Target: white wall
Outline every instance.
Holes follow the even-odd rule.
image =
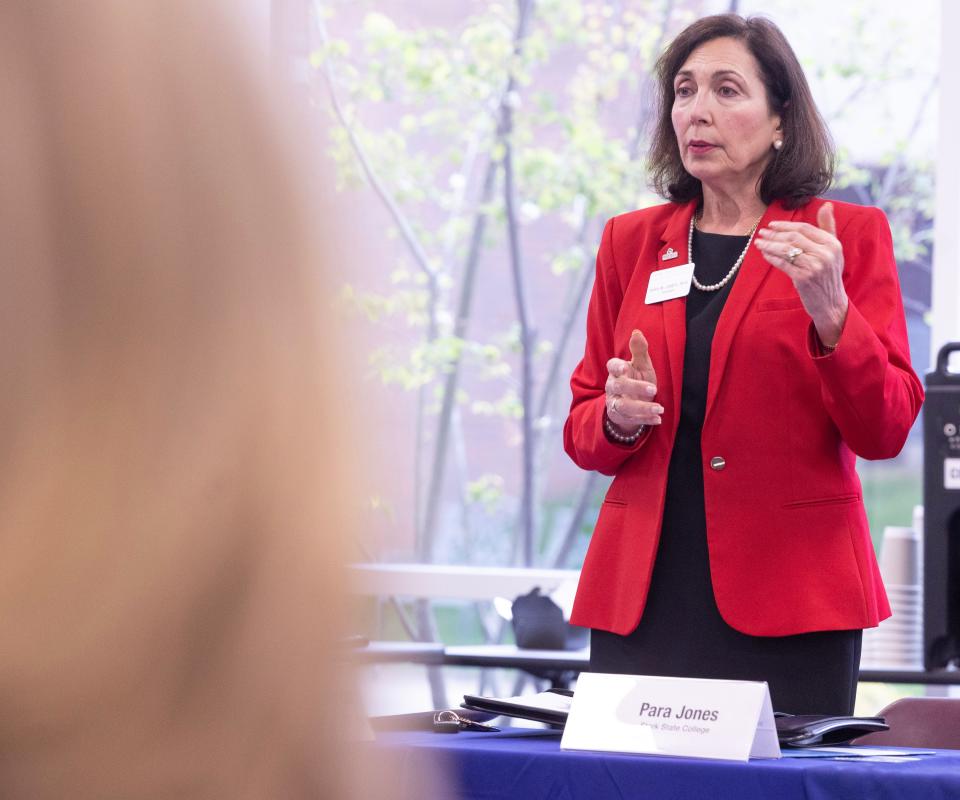
[[[953,0],[941,0],[941,48],[939,131],[937,150],[935,244],[933,267],[931,326],[931,364],[935,362],[936,353],[946,341],[960,341],[960,49],[957,45],[957,38],[960,34],[960,4]]]

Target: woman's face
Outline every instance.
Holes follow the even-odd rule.
[[[711,40],[693,51],[674,79],[675,98],[672,110],[672,122],[684,168],[707,188],[729,193],[746,186],[753,190],[773,152],[772,145],[779,136],[780,117],[770,112],[766,92],[756,60],[740,40],[725,37]]]

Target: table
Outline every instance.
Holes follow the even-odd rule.
[[[468,645],[464,646],[448,646],[443,649],[442,664],[450,666],[462,666],[512,668],[523,670],[539,676],[554,679],[555,683],[569,682],[577,673],[586,669],[589,664],[589,648],[567,651],[530,650],[518,648],[514,645]],[[940,670],[931,672],[918,669],[881,668],[861,667],[859,681],[864,682],[940,685],[960,685],[960,670]]]
[[[497,734],[462,732],[454,735],[419,732],[380,734],[375,743],[365,745],[381,763],[389,762],[399,800],[625,800],[653,798],[657,800],[857,800],[901,800],[960,797],[960,751],[942,750],[906,763],[861,762],[809,759],[754,760],[747,763],[707,760],[560,751],[560,734],[548,731],[508,728]],[[424,789],[432,765],[442,770],[444,791],[440,794]]]
[[[350,657],[356,662],[363,663],[395,663],[399,662],[424,664],[429,665],[444,665],[444,646],[440,643],[374,641],[363,647],[357,648],[349,653]]]

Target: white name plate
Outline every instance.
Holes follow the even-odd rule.
[[[695,266],[693,262],[687,264],[654,271],[650,274],[645,300],[645,304],[652,304],[689,295]]]
[[[637,753],[746,761],[750,758],[781,758],[768,685],[764,682],[655,677],[584,672],[579,676],[561,743],[562,749]]]

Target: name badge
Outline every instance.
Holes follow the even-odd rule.
[[[652,304],[688,295],[690,291],[695,263],[690,263],[652,272],[648,284],[645,301],[646,304]]]
[[[781,758],[780,750],[768,687],[765,682],[656,677],[583,672],[579,677],[561,742],[562,749],[699,757],[743,761],[753,758]]]

